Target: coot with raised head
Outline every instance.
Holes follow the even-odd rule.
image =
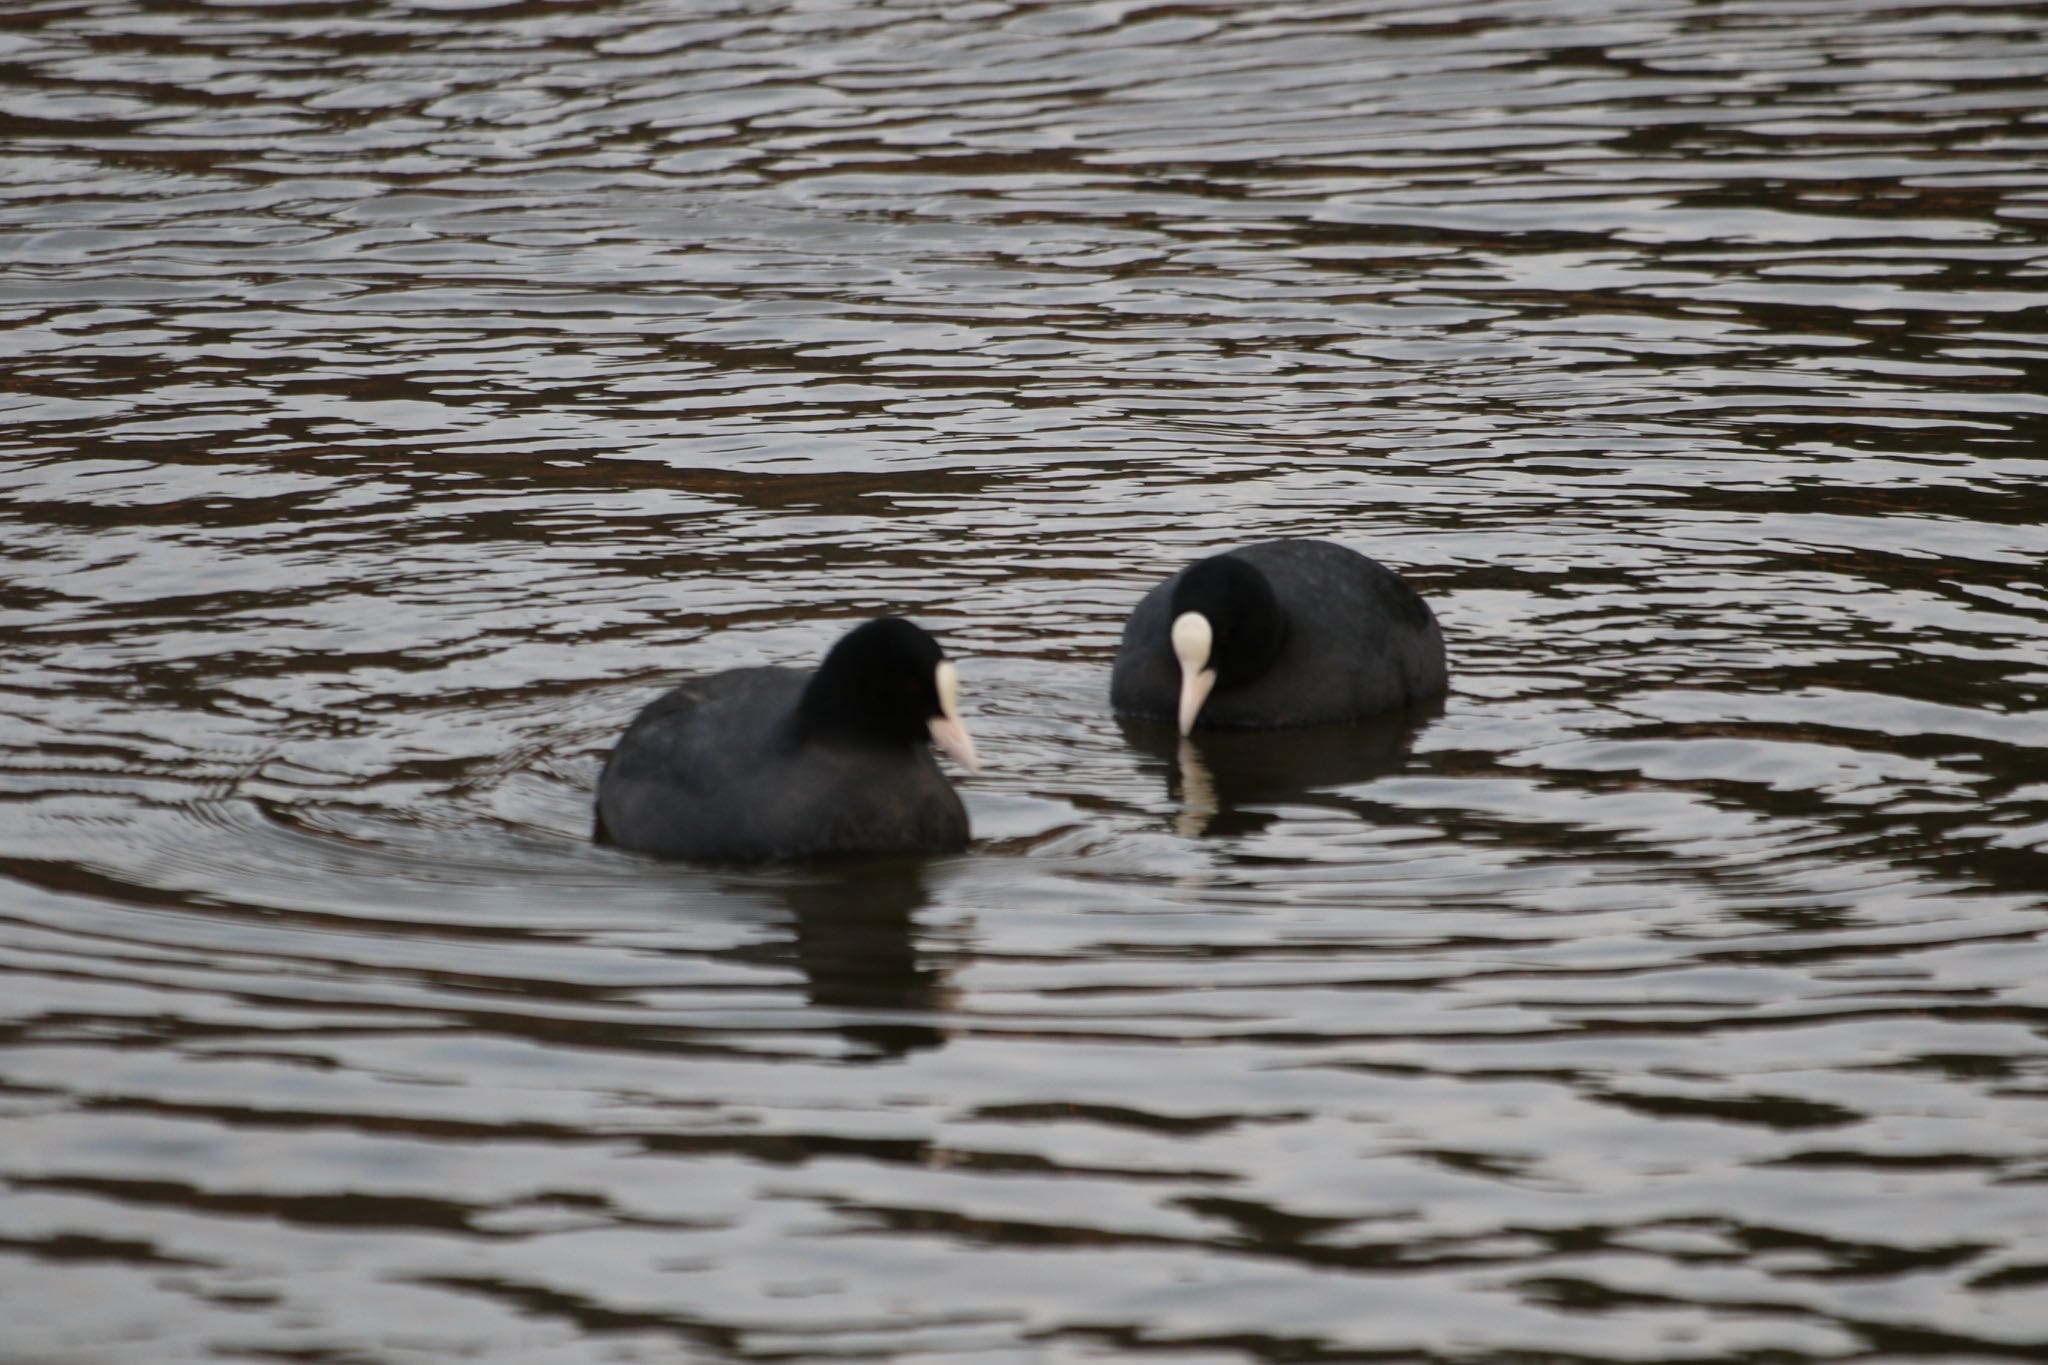
[[[813,673],[773,666],[730,670],[687,681],[649,704],[628,727],[607,762],[597,789],[597,838],[635,850],[672,857],[718,861],[779,861],[842,853],[957,851],[968,843],[969,824],[963,803],[931,755],[934,743],[972,772],[974,747],[958,713],[956,669],[929,634],[906,619],[886,617],[867,622],[840,638]]]

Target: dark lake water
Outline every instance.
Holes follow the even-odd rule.
[[[0,1355],[19,1363],[884,1361],[1993,1362],[2048,1354],[2048,26],[2038,4],[1837,0],[1197,3],[242,3],[10,0],[0,28]],[[812,659],[851,622],[888,609],[925,622],[957,656],[984,772],[960,780],[977,841],[963,857],[754,871],[695,870],[590,844],[590,793],[608,744],[639,705],[689,670]],[[1202,551],[1283,534],[1338,538],[1400,568],[1438,607],[1454,678],[1442,713],[1274,743],[1164,744],[1107,716],[1107,671],[1122,618],[1148,584]]]

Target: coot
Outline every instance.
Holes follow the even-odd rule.
[[[869,621],[840,638],[813,673],[777,667],[735,669],[687,681],[649,704],[628,727],[609,758],[598,785],[596,836],[627,848],[671,857],[723,861],[775,861],[842,853],[955,851],[967,845],[970,825],[962,802],[931,756],[933,742],[972,772],[976,765],[973,744],[958,714],[956,669],[929,634],[906,619],[886,617]]]
[[[1184,735],[1196,728],[1278,728],[1347,722],[1440,696],[1448,687],[1442,633],[1428,605],[1400,575],[1355,550],[1324,540],[1287,539],[1246,546],[1195,562],[1148,592],[1127,621],[1111,678],[1111,707],[1124,715],[1176,722]]]

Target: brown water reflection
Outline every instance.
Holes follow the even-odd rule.
[[[1204,730],[1183,739],[1175,727],[1118,716],[1116,723],[1129,744],[1164,769],[1169,796],[1181,804],[1172,826],[1186,836],[1242,836],[1262,831],[1279,817],[1273,806],[1293,802],[1365,814],[1364,804],[1351,794],[1330,789],[1359,786],[1404,768],[1417,735],[1444,710],[1440,701],[1352,725],[1275,731]]]
[[[2048,1350],[2042,935],[2048,924],[2048,473],[2043,25],[2022,3],[1037,5],[31,3],[0,17],[0,1145],[0,1355],[33,1361],[891,1359],[1990,1360]],[[963,782],[978,845],[959,859],[742,873],[672,866],[588,843],[591,782],[624,719],[680,671],[810,659],[850,622],[885,609],[926,620],[958,656],[986,772]],[[1206,549],[1304,533],[1355,543],[1423,588],[1447,629],[1455,687],[1440,715],[1246,745],[1125,731],[1106,712],[1120,620],[1148,584]]]

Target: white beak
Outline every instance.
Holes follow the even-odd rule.
[[[973,742],[958,713],[958,683],[957,672],[951,660],[943,660],[937,665],[935,681],[942,714],[929,720],[928,727],[931,741],[969,772],[978,772],[978,760]]]
[[[1182,681],[1178,711],[1179,731],[1184,736],[1190,734],[1200,711],[1215,684],[1216,674],[1209,664],[1213,641],[1213,631],[1207,619],[1198,612],[1185,612],[1174,621],[1171,633],[1172,644],[1181,668]]]

